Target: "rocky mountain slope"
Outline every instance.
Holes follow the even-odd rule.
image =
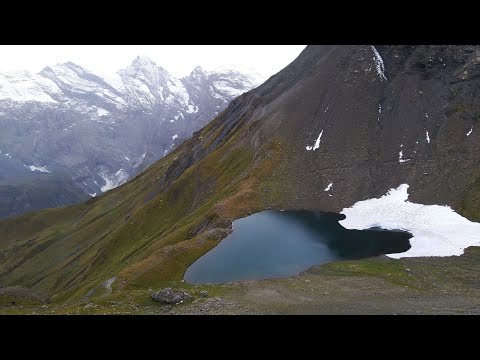
[[[179,80],[147,58],[138,56],[130,66],[111,76],[98,76],[71,62],[47,67],[37,74],[25,72],[0,74],[0,161],[9,162],[0,170],[0,174],[12,187],[17,183],[17,175],[27,176],[29,172],[46,173],[59,176],[66,174],[74,185],[90,196],[98,195],[121,184],[166,154],[183,139],[189,137],[225,108],[231,99],[255,86],[255,82],[250,78],[236,71],[208,72],[196,67],[188,77]],[[25,209],[19,206],[14,215],[32,208],[25,204]],[[59,201],[63,205],[75,202],[76,198]],[[41,204],[33,204],[33,208],[39,208]]]
[[[408,182],[411,201],[427,204],[448,205],[470,219],[480,221],[480,163],[477,155],[480,147],[479,108],[476,100],[479,87],[480,53],[477,46],[338,46],[308,46],[294,62],[257,88],[236,98],[213,121],[132,180],[110,192],[81,204],[61,209],[44,210],[0,222],[0,286],[20,285],[49,297],[53,301],[78,300],[100,296],[107,280],[114,294],[132,294],[149,288],[180,283],[186,268],[229,233],[232,220],[266,208],[311,209],[338,212],[358,201],[383,195],[389,189]]]
[[[40,173],[35,172],[16,177],[14,185],[11,185],[9,180],[0,181],[0,218],[7,217],[11,215],[44,208],[60,207],[88,200],[89,196],[76,187],[67,175],[54,175],[46,173]]]

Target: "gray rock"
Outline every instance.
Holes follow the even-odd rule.
[[[170,288],[166,288],[152,294],[152,300],[158,302],[165,304],[178,304],[184,302],[184,301],[193,299],[191,295],[187,293],[182,290],[173,290]]]
[[[208,295],[208,292],[206,291],[201,291],[200,294],[200,296],[205,297],[209,296]]]

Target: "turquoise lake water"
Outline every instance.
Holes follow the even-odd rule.
[[[410,247],[409,239],[411,235],[405,232],[387,231],[379,229],[361,230],[347,230],[337,222],[345,217],[337,214],[307,211],[280,211],[268,210],[234,221],[233,232],[210,251],[200,258],[188,268],[184,276],[186,281],[193,284],[206,283],[221,283],[240,280],[275,278],[293,276],[313,266],[335,261],[366,258],[385,254],[406,252]]]

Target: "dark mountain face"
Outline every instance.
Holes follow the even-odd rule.
[[[243,121],[248,128],[256,128],[243,140],[256,151],[255,157],[260,157],[266,144],[275,142],[278,149],[274,153],[281,165],[275,170],[274,183],[284,206],[339,211],[358,200],[381,196],[389,189],[403,183],[410,184],[411,200],[429,204],[447,204],[475,219],[480,219],[473,210],[480,177],[479,160],[476,154],[479,148],[478,126],[480,109],[476,101],[478,91],[479,49],[474,46],[384,46],[377,49],[370,46],[321,46],[307,48],[294,63],[260,87],[232,103],[231,114],[225,116],[224,124],[234,128]],[[334,183],[334,191],[327,194],[324,190],[330,183]]]
[[[100,77],[70,62],[45,68],[38,74],[22,73],[0,74],[0,159],[7,161],[9,165],[0,170],[0,176],[9,178],[9,185],[16,186],[16,175],[29,176],[29,172],[48,173],[62,177],[65,173],[69,179],[65,187],[70,188],[72,183],[85,194],[96,196],[121,184],[147,167],[170,151],[183,139],[189,137],[225,108],[232,98],[252,88],[255,84],[248,77],[235,71],[225,72],[207,72],[198,67],[187,77],[179,80],[147,58],[139,57],[131,65],[112,76]],[[58,201],[64,206],[71,201]],[[20,203],[17,211],[23,212]]]
[[[479,53],[477,47],[439,46],[384,46],[377,49],[382,58],[377,58],[375,49],[369,46],[328,46],[307,49],[314,53],[307,58],[318,56],[318,61],[301,69],[309,74],[281,95],[284,100],[270,112],[264,107],[263,117],[275,117],[278,124],[277,133],[282,143],[288,144],[289,150],[282,152],[283,162],[288,164],[283,175],[288,182],[287,188],[293,188],[289,202],[294,206],[338,211],[359,200],[381,196],[389,189],[403,183],[409,183],[412,201],[430,204],[447,204],[478,220],[480,215],[473,210],[477,205],[471,201],[479,185],[480,171],[477,153],[479,149],[479,131],[475,132],[479,119],[479,107],[476,101],[478,90]],[[334,183],[334,191],[327,193],[322,190],[330,183]],[[315,142],[321,133],[321,141],[315,150]],[[307,150],[306,146],[313,146],[312,150]]]
[[[19,284],[65,298],[78,298],[95,289],[114,274],[117,280],[115,291],[127,291],[181,280],[186,268],[227,234],[232,220],[269,207],[296,208],[337,212],[360,200],[384,195],[388,189],[407,183],[412,201],[428,204],[449,205],[463,215],[475,220],[480,220],[480,165],[476,156],[480,145],[477,98],[480,55],[476,46],[308,46],[295,61],[259,87],[234,99],[215,119],[170,153],[131,181],[109,193],[77,206],[0,221],[0,231],[5,235],[0,243],[0,282],[9,285]],[[64,259],[52,261],[52,253],[65,253]],[[62,227],[62,232],[52,233],[50,226]],[[35,245],[25,243],[36,235]],[[48,243],[50,247],[41,251],[37,248]]]

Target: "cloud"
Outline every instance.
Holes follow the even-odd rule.
[[[236,69],[255,72],[266,78],[276,73],[296,58],[306,45],[1,45],[0,50],[0,72],[23,70],[37,72],[46,66],[71,61],[94,72],[105,74],[112,73],[129,65],[137,55],[147,56],[176,76],[186,76],[195,66],[199,65],[207,70],[213,70],[219,67]]]

